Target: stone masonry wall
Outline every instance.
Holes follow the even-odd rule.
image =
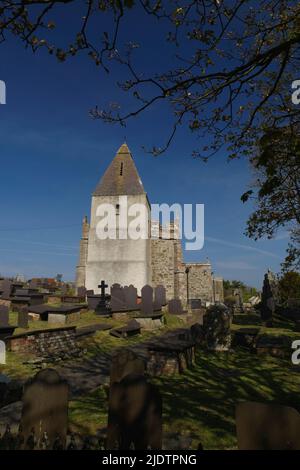
[[[187,263],[186,266],[190,267],[189,276],[189,299],[200,299],[203,301],[213,302],[213,285],[211,267],[210,263]]]
[[[76,327],[67,327],[63,328],[48,330],[40,330],[13,336],[8,339],[8,347],[10,351],[22,353],[25,352],[38,354],[44,356],[59,354],[66,351],[69,355],[78,350],[77,349],[75,335]]]
[[[151,239],[151,252],[152,274],[152,286],[154,287],[161,284],[166,288],[166,295],[168,300],[174,297],[174,240]]]

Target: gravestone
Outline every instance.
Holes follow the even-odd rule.
[[[278,288],[276,279],[273,273],[269,269],[264,278],[261,300],[261,306],[260,311],[262,320],[265,321],[271,320],[274,314],[278,298]]]
[[[203,318],[203,327],[206,344],[208,350],[219,351],[229,351],[231,344],[231,333],[230,329],[231,323],[231,316],[229,310],[226,306],[222,305],[213,305],[208,308],[206,313]]]
[[[105,292],[105,291],[108,286],[105,282],[103,279],[98,287],[101,291],[99,298],[98,303],[95,310],[97,314],[102,315],[107,315],[111,313],[111,310],[108,303],[108,296]]]
[[[202,306],[202,304],[201,299],[190,299],[189,303],[192,310],[196,309],[200,309]]]
[[[6,279],[2,281],[2,296],[1,294],[2,299],[9,299],[12,293],[13,285],[12,287],[12,282]]]
[[[235,302],[233,308],[233,313],[235,314],[239,314],[244,313],[243,300],[241,289],[237,288],[239,289],[234,289],[233,295],[234,295]]]
[[[143,375],[145,371],[145,364],[143,360],[135,353],[131,350],[126,348],[118,349],[113,353],[111,364],[110,373],[110,382],[111,386],[114,382],[119,382],[127,375],[132,373],[140,375]]]
[[[148,382],[144,375],[132,374],[128,374],[119,382],[113,383],[110,388],[110,394],[108,420],[106,449],[128,450],[133,448],[135,450],[157,450],[162,448],[162,400],[159,392],[156,386]]]
[[[300,414],[294,408],[275,404],[266,404],[254,402],[239,403],[236,407],[236,422],[238,446],[239,450],[300,450]]]
[[[0,327],[5,327],[9,326],[9,310],[7,306],[1,305],[0,306]]]
[[[39,448],[45,432],[47,433],[49,444],[51,450],[59,438],[60,445],[64,448],[66,443],[66,438],[68,422],[68,398],[69,388],[67,382],[61,379],[58,373],[53,369],[43,369],[25,384],[24,388],[21,424],[23,431],[25,448],[28,448],[28,444],[33,432],[37,443],[36,447]]]
[[[19,309],[18,316],[18,327],[21,328],[28,328],[28,318],[29,320],[28,311],[28,307],[22,307]]]
[[[155,287],[154,292],[154,305],[155,309],[161,309],[161,307],[167,303],[166,300],[166,290],[164,286],[163,285],[159,285]]]
[[[126,308],[124,290],[120,285],[116,283],[111,286],[111,301],[110,305],[112,312],[116,311],[125,310]]]
[[[94,295],[94,290],[87,290],[86,293],[87,296],[92,295]]]
[[[78,287],[77,291],[77,295],[80,297],[85,297],[87,295],[87,291],[85,287],[83,286],[79,286],[81,287]]]
[[[181,300],[176,298],[177,299],[171,299],[168,303],[168,310],[170,314],[183,314],[183,310]]]
[[[141,304],[141,309],[143,314],[147,316],[148,315],[152,315],[153,313],[153,288],[149,285],[145,285],[141,290],[142,299]]]
[[[134,309],[138,308],[137,305],[137,289],[132,285],[128,286],[125,286],[124,288],[124,292],[125,302],[127,309]]]

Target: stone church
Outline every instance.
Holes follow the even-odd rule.
[[[196,263],[185,263],[183,259],[181,241],[178,237],[178,228],[175,221],[170,223],[169,232],[157,222],[151,220],[151,207],[149,201],[128,146],[124,143],[119,149],[116,155],[100,180],[92,196],[90,223],[87,217],[83,218],[79,262],[76,271],[76,287],[84,286],[89,290],[99,293],[98,284],[104,279],[109,286],[116,283],[123,286],[133,284],[140,291],[145,284],[149,284],[154,287],[161,284],[165,286],[168,299],[179,298],[185,303],[189,299],[199,299],[203,302],[223,301],[223,279],[213,277],[212,267],[209,261]],[[122,231],[122,222],[118,219],[119,196],[127,196],[128,205],[137,203],[145,205],[148,215],[151,236],[146,239],[110,239],[98,239],[96,232],[96,226],[98,222],[97,209],[100,204],[111,204],[116,208],[117,224],[118,229]]]

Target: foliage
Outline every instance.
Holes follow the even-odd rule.
[[[287,272],[283,275],[279,281],[279,291],[280,297],[282,301],[285,301],[289,299],[300,299],[300,273],[290,271],[292,272]]]
[[[273,129],[268,129],[260,140],[258,152],[250,159],[256,175],[254,188],[243,194],[242,199],[245,203],[250,197],[255,198],[256,208],[247,223],[247,235],[256,240],[265,236],[271,239],[282,226],[290,229],[292,234],[292,243],[289,247],[288,257],[286,259],[285,266],[286,270],[292,265],[300,262],[299,236],[300,218],[300,148],[299,125]]]
[[[117,82],[118,86],[133,99],[131,106],[123,111],[119,104],[114,103],[107,109],[94,108],[92,115],[106,122],[125,124],[130,119],[159,103],[166,103],[173,116],[173,122],[165,146],[152,148],[152,152],[156,155],[162,152],[171,142],[178,128],[183,125],[206,140],[208,133],[212,138],[211,143],[203,142],[193,155],[206,159],[224,146],[233,159],[242,153],[251,155],[253,146],[264,130],[298,122],[300,110],[291,106],[291,83],[298,71],[300,32],[300,3],[296,0],[141,0],[137,2],[130,0],[88,0],[79,4],[73,0],[27,0],[21,3],[17,0],[0,0],[0,34],[3,41],[12,33],[35,51],[44,47],[61,62],[81,52],[86,52],[95,63],[107,71],[115,71],[113,63],[124,68],[123,82]],[[167,57],[161,66],[157,65],[151,73],[146,69],[140,70],[134,60],[141,45],[137,43],[132,29],[130,42],[125,44],[122,40],[122,29],[132,11],[139,16],[139,21],[151,22],[153,30],[158,24],[164,26]],[[61,36],[65,16],[71,17],[74,27],[70,37]],[[116,71],[117,80],[121,75]]]

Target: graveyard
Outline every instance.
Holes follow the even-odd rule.
[[[135,389],[135,380],[150,394],[147,403],[153,401],[155,412],[151,419],[152,426],[150,435],[144,422],[126,425],[136,448],[192,449],[238,450],[242,438],[238,435],[237,420],[244,422],[236,413],[239,405],[248,403],[268,405],[294,411],[300,409],[299,392],[300,381],[299,367],[291,362],[291,343],[300,338],[294,320],[269,309],[245,308],[238,297],[235,305],[231,309],[222,304],[203,306],[196,302],[183,308],[180,301],[166,301],[163,286],[155,289],[145,285],[140,299],[132,285],[130,294],[119,285],[112,286],[110,296],[106,291],[108,286],[103,281],[100,285],[102,292],[96,296],[83,290],[67,298],[73,303],[65,302],[66,292],[44,294],[45,304],[21,305],[13,300],[20,287],[2,281],[0,334],[7,346],[6,364],[0,366],[1,382],[0,435],[1,448],[107,449],[128,448],[116,430],[124,418],[124,412],[116,408],[120,391],[125,394],[132,389],[134,401],[128,396],[128,406],[138,407],[139,400],[145,400],[140,388]],[[28,405],[57,411],[52,419],[44,417],[44,431],[37,429],[36,415],[24,412]],[[75,315],[62,322],[61,316],[73,311],[75,305],[79,308]],[[35,299],[38,295],[35,288],[22,287]],[[285,449],[288,429],[279,437]],[[299,438],[293,436],[291,448],[299,448]],[[52,382],[58,390],[51,393]],[[41,391],[40,397],[36,395],[35,388]],[[299,417],[291,416],[291,421]]]

